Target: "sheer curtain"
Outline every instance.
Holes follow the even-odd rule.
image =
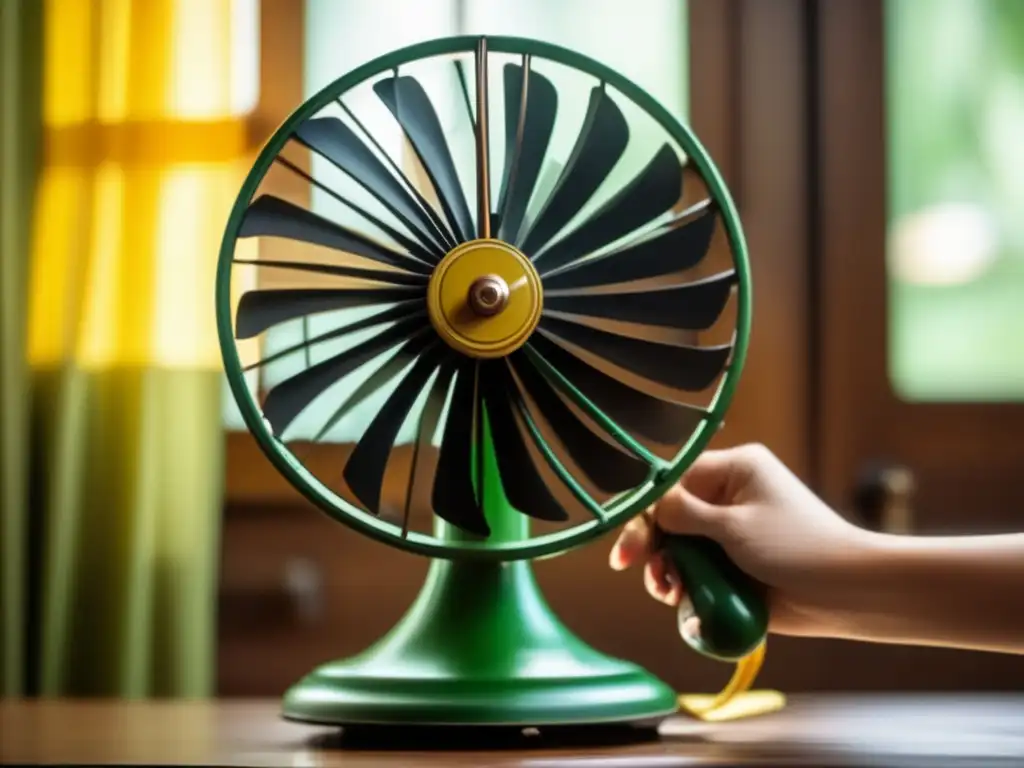
[[[29,648],[26,628],[29,604],[27,590],[29,557],[25,547],[29,522],[28,494],[29,376],[25,352],[27,302],[26,296],[33,200],[38,171],[38,155],[42,118],[39,92],[42,69],[42,13],[38,0],[7,0],[0,5],[0,211],[0,696],[16,696],[26,691],[24,669]]]
[[[223,223],[248,161],[246,114],[256,102],[256,0],[39,0],[43,10],[43,165],[35,206],[27,294],[27,356],[31,378],[31,414],[22,449],[28,488],[19,509],[4,507],[3,517],[22,515],[25,539],[4,547],[28,546],[17,585],[23,605],[19,622],[4,623],[4,634],[18,633],[23,641],[17,665],[21,673],[12,690],[42,695],[195,696],[211,694],[214,682],[216,569],[222,481],[219,357],[212,308],[214,270]]]

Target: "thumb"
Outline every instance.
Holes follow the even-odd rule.
[[[705,536],[720,541],[725,531],[726,523],[731,507],[713,504],[695,495],[679,483],[654,507],[652,516],[653,521],[662,531],[673,534]]]

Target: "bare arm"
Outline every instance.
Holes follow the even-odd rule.
[[[837,636],[866,641],[944,646],[1016,653],[1024,653],[1024,534],[950,537],[915,537],[874,534],[867,538],[863,563],[850,572],[850,582],[835,617]]]
[[[756,445],[703,453],[678,485],[650,510],[656,526],[667,532],[709,537],[720,543],[737,566],[767,586],[771,617],[770,630],[776,634],[840,638],[876,642],[942,646],[1024,653],[1024,534],[951,537],[916,537],[879,534],[856,527],[822,502],[767,449]],[[610,556],[611,566],[618,570],[641,564],[648,593],[661,601],[675,606],[683,596],[677,578],[646,523],[640,517],[625,527]]]

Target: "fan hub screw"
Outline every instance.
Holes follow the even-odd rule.
[[[468,299],[470,306],[476,314],[487,317],[495,315],[502,311],[508,302],[510,292],[508,284],[500,277],[496,275],[487,275],[477,279],[470,287]]]
[[[542,288],[539,275],[527,257],[508,243],[492,239],[477,239],[460,244],[446,255],[435,268],[428,285],[427,308],[431,324],[445,342],[463,355],[479,359],[490,359],[510,355],[528,339],[538,324],[543,307]]]

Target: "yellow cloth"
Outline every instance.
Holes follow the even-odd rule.
[[[42,169],[35,204],[28,297],[27,350],[32,378],[30,451],[34,582],[24,599],[33,620],[21,631],[32,651],[24,662],[27,689],[45,696],[204,697],[215,689],[217,558],[223,495],[222,371],[212,303],[218,254],[224,225],[255,148],[252,115],[258,96],[256,0],[44,0]]]
[[[127,367],[201,371],[220,376],[221,364],[212,300],[222,229],[256,146],[249,120],[256,100],[256,64],[245,64],[257,42],[240,20],[246,7],[254,15],[254,0],[45,0],[43,167],[39,186],[29,291],[28,357],[35,370],[71,365],[93,373]]]
[[[787,702],[783,693],[773,690],[750,690],[763,664],[767,646],[763,642],[753,653],[738,662],[732,677],[726,686],[717,694],[680,694],[677,700],[682,713],[703,721],[718,722],[741,719],[762,715],[781,710]]]

